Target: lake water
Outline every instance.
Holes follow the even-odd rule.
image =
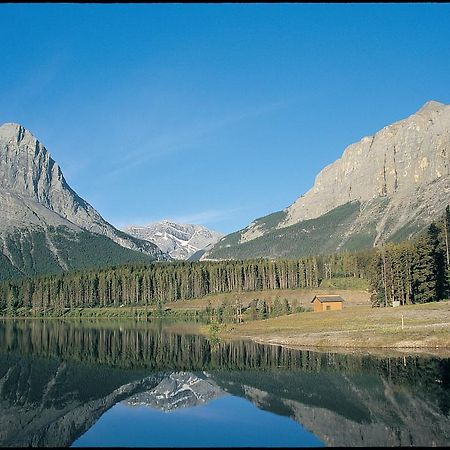
[[[446,446],[450,444],[450,360],[412,356],[386,358],[293,350],[244,341],[211,345],[208,340],[196,334],[193,326],[165,322],[25,320],[0,320],[0,446],[49,446],[234,447],[399,446]]]

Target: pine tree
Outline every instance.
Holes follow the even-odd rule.
[[[385,285],[384,278],[385,278],[384,271],[384,263],[383,250],[378,250],[375,255],[369,267],[368,275],[370,288],[372,293],[371,296],[371,302],[373,307],[378,306],[384,306],[386,299]]]
[[[258,317],[261,321],[262,320],[266,319],[268,315],[267,306],[266,302],[264,300],[260,300],[258,303],[257,309],[258,311]]]
[[[286,298],[284,298],[283,303],[283,310],[282,314],[286,315],[291,313],[291,308],[289,302]]]
[[[283,313],[283,306],[278,296],[274,299],[272,307],[271,314],[272,317],[276,317],[282,315]]]
[[[427,231],[416,240],[414,260],[414,267],[413,271],[414,281],[414,303],[423,303],[438,300],[438,285],[437,272],[438,268],[436,258],[437,236],[437,229],[435,225],[431,224]]]
[[[450,206],[447,205],[444,216],[444,221],[443,225],[444,231],[445,259],[445,269],[443,277],[444,283],[444,289],[443,296],[449,299],[450,295],[450,235]]]

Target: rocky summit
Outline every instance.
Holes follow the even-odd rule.
[[[22,275],[32,275],[78,268],[129,261],[156,259],[167,259],[166,255],[154,244],[134,238],[118,230],[102,218],[100,214],[88,203],[76,194],[67,183],[58,164],[52,159],[48,151],[30,132],[20,125],[8,122],[0,127],[0,278]]]
[[[158,409],[165,412],[169,412],[182,408],[190,408],[206,404],[210,401],[227,394],[205,373],[196,374],[189,372],[173,372],[164,378],[157,386],[150,390],[140,393],[125,400],[124,403],[133,407],[143,406]]]
[[[179,260],[185,260],[190,259],[193,255],[211,247],[224,236],[222,233],[210,230],[201,225],[183,224],[176,223],[166,220],[154,223],[147,226],[130,226],[124,229],[125,232],[137,238],[149,241],[155,244],[164,252],[168,254],[173,258]]]
[[[242,230],[227,236],[204,255],[203,259],[241,258],[246,257],[288,257],[373,247],[387,241],[398,241],[414,236],[441,214],[450,202],[450,106],[431,100],[414,114],[405,119],[387,126],[372,136],[365,137],[345,149],[341,158],[323,169],[317,176],[313,187],[286,209],[258,219]]]

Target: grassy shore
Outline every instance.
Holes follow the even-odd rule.
[[[396,308],[347,307],[340,311],[330,311],[318,313],[310,312],[294,314],[263,320],[234,325],[221,333],[221,338],[247,338],[262,343],[275,344],[298,348],[300,347],[328,349],[355,349],[360,348],[371,349],[444,349],[444,352],[450,354],[450,300],[420,305],[413,305]]]

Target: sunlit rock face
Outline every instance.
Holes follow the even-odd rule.
[[[449,168],[450,142],[450,106],[431,101],[427,103],[416,113],[406,119],[385,127],[373,136],[365,137],[358,142],[347,147],[340,159],[326,167],[317,175],[314,186],[287,209],[287,217],[281,226],[285,226],[307,219],[312,219],[350,201],[356,200],[364,203],[379,197],[387,197],[391,203],[399,206],[404,203],[408,206],[408,199],[414,198],[418,191],[429,191],[433,194],[427,196],[430,200],[434,199],[434,206],[437,211],[444,195],[449,196],[450,192]]]

